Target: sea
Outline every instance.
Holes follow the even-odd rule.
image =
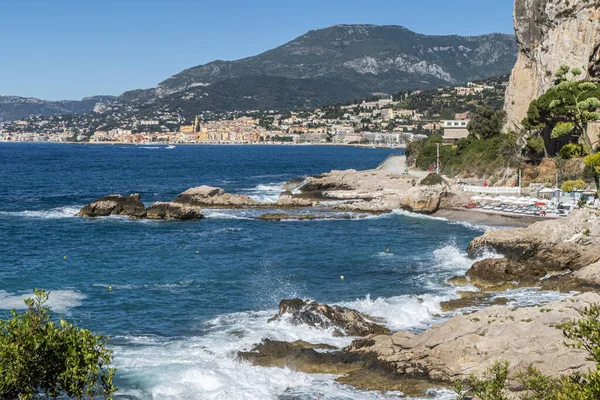
[[[377,216],[343,212],[335,219],[264,221],[255,218],[268,211],[207,209],[203,221],[151,221],[114,217],[85,219],[74,216],[82,206],[104,195],[139,193],[146,204],[169,200],[190,187],[205,185],[222,187],[228,192],[246,194],[257,200],[275,202],[285,181],[334,170],[374,168],[388,156],[400,150],[325,146],[238,146],[90,145],[31,143],[0,143],[0,317],[7,317],[9,309],[21,309],[35,287],[51,291],[49,307],[78,325],[109,336],[114,352],[119,399],[397,399],[402,393],[361,391],[334,381],[336,376],[304,374],[287,369],[256,367],[237,359],[237,351],[248,350],[265,338],[288,341],[299,340],[345,346],[355,338],[334,336],[331,330],[292,325],[285,321],[269,322],[282,298],[300,297],[350,307],[382,319],[391,330],[420,331],[455,314],[442,312],[439,302],[456,297],[456,289],[444,283],[448,278],[465,272],[472,264],[465,251],[468,242],[494,226],[479,226],[399,211]],[[518,306],[554,299],[558,294],[521,290],[507,296]],[[426,393],[429,398],[453,399],[450,391],[439,390]]]

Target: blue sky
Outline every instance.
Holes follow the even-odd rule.
[[[402,25],[419,33],[473,35],[495,32],[512,33],[512,0],[199,0],[0,0],[0,94],[38,97],[45,99],[76,99],[97,94],[119,94],[126,90],[153,87],[159,82],[183,69],[218,59],[231,60],[254,55],[284,43],[310,30],[337,24],[367,23],[385,25]]]

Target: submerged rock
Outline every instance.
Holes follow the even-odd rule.
[[[361,390],[376,390],[381,392],[392,391],[402,391],[405,395],[416,396],[422,396],[426,390],[441,386],[428,380],[416,379],[406,379],[396,374],[391,366],[383,363],[378,359],[375,353],[336,351],[332,352],[316,351],[315,349],[328,349],[332,346],[320,344],[314,345],[304,342],[287,342],[264,340],[262,343],[255,345],[251,351],[238,353],[238,357],[257,366],[287,368],[305,373],[342,375],[336,381],[353,386]]]
[[[389,329],[372,321],[373,318],[366,316],[355,310],[338,306],[332,306],[325,304],[320,304],[314,301],[295,298],[296,299],[285,299],[280,302],[278,313],[268,321],[278,320],[284,318],[295,325],[304,324],[325,329],[333,327],[338,335],[362,336],[373,334],[389,333]]]
[[[202,211],[200,207],[187,205],[171,202],[156,202],[147,209],[146,219],[167,219],[190,220],[197,220],[202,218]]]
[[[132,194],[128,196],[123,196],[119,194],[112,194],[96,200],[82,208],[77,215],[84,217],[99,217],[113,215],[123,215],[135,218],[142,218],[146,215],[146,211],[139,194]]]

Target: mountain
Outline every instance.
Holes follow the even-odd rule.
[[[325,29],[313,30],[283,45],[255,56],[235,61],[215,61],[184,70],[160,83],[156,88],[127,91],[114,100],[114,104],[129,105],[136,109],[174,111],[187,117],[195,115],[203,110],[218,111],[265,109],[277,109],[282,110],[308,106],[319,106],[367,97],[374,93],[393,93],[401,90],[430,88],[461,83],[509,73],[516,61],[517,45],[513,35],[493,34],[478,36],[430,36],[416,33],[400,26],[350,25],[337,25]],[[76,102],[47,102],[36,99],[10,98],[4,102],[0,96],[0,119],[15,119],[30,114],[50,115],[64,113],[77,113],[91,111],[97,98],[102,102],[113,100],[102,97],[95,97]]]
[[[334,78],[350,92],[361,91],[364,96],[375,91],[390,93],[403,89],[411,89],[453,84],[509,73],[516,61],[517,47],[514,36],[501,34],[463,37],[459,36],[430,36],[416,33],[400,26],[350,25],[337,25],[328,28],[311,31],[281,46],[258,55],[235,61],[216,61],[185,70],[160,83],[156,90],[156,96],[162,97],[194,87],[203,87],[228,79],[234,79],[252,76],[274,76],[292,79]]]
[[[31,115],[36,115],[49,116],[63,114],[80,114],[92,111],[96,105],[111,102],[117,97],[113,96],[98,96],[88,97],[81,100],[48,101],[35,98],[29,98],[13,96],[4,96],[0,95],[0,121],[7,120],[16,120]]]

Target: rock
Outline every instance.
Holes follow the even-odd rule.
[[[317,351],[314,349],[330,349],[331,346],[321,344],[313,345],[309,343],[297,341],[292,343],[268,340],[264,340],[262,343],[255,345],[251,351],[238,353],[239,358],[256,366],[285,368],[306,373],[344,375],[336,379],[340,383],[353,385],[361,390],[376,390],[382,392],[394,390],[401,391],[406,395],[421,396],[427,390],[441,385],[425,380],[405,379],[395,374],[390,367],[381,363],[374,354],[367,353],[328,352]]]
[[[297,371],[308,373],[331,374],[343,374],[361,369],[366,368],[376,362],[376,357],[370,354],[364,357],[360,354],[347,354],[340,352],[330,353],[317,351],[313,348],[296,342],[292,343],[270,340],[266,339],[262,343],[255,345],[251,351],[237,353],[240,359],[248,361],[257,366],[287,368]]]
[[[273,214],[264,214],[259,216],[258,219],[263,220],[270,221],[293,220],[314,220],[319,217],[312,215],[299,215],[279,213],[275,213]]]
[[[146,219],[168,219],[191,220],[197,220],[202,218],[201,208],[172,202],[156,202],[147,209]]]
[[[399,332],[389,335],[378,335],[353,342],[345,351],[375,353],[382,364],[393,366],[397,374],[409,377],[426,377],[435,381],[451,382],[465,380],[471,373],[480,376],[497,361],[509,361],[513,372],[524,369],[531,365],[539,369],[542,373],[552,376],[586,371],[596,364],[586,359],[587,352],[569,348],[563,344],[566,340],[557,326],[569,320],[577,319],[579,315],[576,310],[600,302],[600,296],[596,293],[585,293],[580,295],[550,303],[541,307],[512,308],[504,306],[493,306],[471,314],[457,316],[418,334]]]
[[[440,307],[443,312],[447,312],[472,307],[480,307],[484,305],[505,305],[510,300],[503,297],[492,298],[490,293],[468,291],[466,292],[458,292],[459,298],[441,302]]]
[[[274,204],[277,207],[291,207],[289,208],[298,207],[310,207],[316,205],[316,203],[308,199],[298,198],[289,198],[285,197],[277,200]]]
[[[439,209],[442,197],[446,195],[446,189],[445,185],[439,184],[440,185],[424,186],[415,186],[409,189],[399,200],[401,208],[414,212],[427,214],[431,214],[435,212]]]
[[[389,332],[389,329],[372,321],[372,318],[364,315],[355,310],[338,306],[332,306],[325,304],[320,304],[311,300],[295,299],[285,299],[280,302],[278,313],[268,321],[278,320],[283,318],[295,325],[304,324],[324,329],[333,327],[339,335],[364,336],[372,334],[385,333]]]
[[[355,187],[348,178],[352,178],[357,171],[356,170],[338,171],[334,170],[329,173],[307,178],[305,183],[299,188],[300,191],[306,193],[318,193],[329,190],[353,190]]]
[[[112,215],[124,215],[136,218],[142,218],[146,215],[146,211],[144,205],[141,201],[139,194],[132,194],[128,196],[123,196],[119,194],[112,194],[96,200],[82,208],[76,215],[86,217],[98,217]]]
[[[507,113],[507,128],[518,131],[531,101],[543,93],[553,85],[554,74],[562,64],[580,68],[594,79],[600,78],[598,64],[598,50],[600,43],[600,8],[597,1],[581,0],[515,0],[514,21],[519,51],[517,62],[512,72],[509,85],[507,89],[504,108]]]
[[[505,285],[513,282],[522,286],[534,286],[539,284],[541,279],[552,274],[573,272],[600,260],[600,219],[594,210],[581,209],[573,211],[566,219],[549,220],[535,223],[526,228],[486,231],[484,235],[474,239],[468,246],[467,251],[471,257],[479,257],[487,250],[493,250],[505,257],[498,259],[487,259],[474,263],[466,274],[476,286],[486,290],[499,290]]]
[[[261,203],[252,199],[246,195],[230,194],[225,192],[222,188],[207,186],[201,186],[197,187],[191,188],[180,194],[174,202],[191,206],[208,207],[219,207],[236,208],[252,206],[259,206],[263,203]]]
[[[580,269],[572,274],[574,278],[575,278],[586,284],[598,287],[600,287],[600,261],[591,264]]]

